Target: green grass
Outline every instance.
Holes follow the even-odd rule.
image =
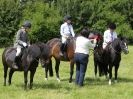
[[[122,54],[122,59],[119,70],[118,75],[118,83],[114,83],[110,86],[109,87],[108,82],[104,77],[96,79],[94,78],[92,54],[90,57],[90,60],[88,66],[85,79],[85,86],[81,88],[77,87],[74,83],[69,84],[68,82],[69,74],[69,63],[67,62],[61,62],[60,69],[60,73],[61,81],[62,82],[58,83],[55,76],[55,71],[54,73],[54,77],[51,78],[49,77],[48,81],[45,81],[45,79],[44,70],[43,70],[40,65],[37,69],[37,71],[34,78],[34,83],[33,88],[34,89],[25,91],[23,88],[24,83],[23,76],[23,72],[16,72],[14,73],[11,86],[3,86],[3,67],[0,59],[0,99],[133,99],[133,62],[132,58],[133,52],[133,46],[129,46],[129,51],[131,52],[127,55]],[[2,53],[4,49],[0,49],[0,53]],[[75,73],[73,77],[74,79],[75,77]]]

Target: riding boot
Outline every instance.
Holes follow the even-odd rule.
[[[18,59],[18,56],[16,56],[12,65],[13,70],[14,69],[18,69],[17,63]]]
[[[60,49],[60,56],[63,56],[64,52],[64,49],[65,45],[66,44],[62,43]]]

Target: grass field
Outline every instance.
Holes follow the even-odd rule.
[[[60,69],[60,73],[61,81],[62,82],[58,83],[55,76],[55,72],[54,71],[54,76],[48,79],[48,81],[45,81],[45,79],[44,70],[43,70],[40,65],[37,69],[37,71],[34,78],[34,83],[33,88],[34,89],[25,91],[23,88],[24,83],[23,76],[23,72],[16,72],[14,73],[11,86],[3,86],[3,67],[0,59],[0,99],[133,99],[133,53],[133,46],[129,46],[129,54],[127,55],[122,54],[122,59],[119,70],[118,75],[118,83],[114,83],[110,86],[108,85],[108,81],[104,79],[106,78],[104,77],[95,79],[94,76],[93,67],[93,63],[92,56],[90,56],[90,60],[88,66],[85,79],[85,86],[81,88],[75,86],[74,82],[70,84],[68,83],[69,73],[69,63],[67,62],[61,62]],[[3,49],[0,49],[0,58],[3,51]],[[74,79],[75,77],[75,72],[73,77]]]

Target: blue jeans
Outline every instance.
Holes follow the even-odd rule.
[[[87,67],[88,61],[88,57],[90,57],[86,54],[79,53],[75,53],[74,57],[76,65],[76,78],[75,83],[79,85],[79,86],[83,86],[84,79]]]

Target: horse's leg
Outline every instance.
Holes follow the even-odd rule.
[[[109,85],[111,85],[112,73],[112,65],[109,65]]]
[[[52,78],[53,74],[52,64],[52,60],[50,58],[50,64],[49,62],[48,66],[45,67],[45,80],[48,80],[48,71],[49,69],[49,74]]]
[[[27,78],[28,74],[28,70],[27,70],[25,71],[24,72],[24,84],[25,82],[24,88],[27,89],[27,85],[28,79]]]
[[[59,71],[60,60],[56,59],[55,58],[56,62],[55,71],[56,71],[56,75],[58,82],[60,82]]]
[[[103,63],[102,62],[103,69],[105,76],[106,79],[108,79],[108,75],[109,71],[108,69],[108,65],[107,65]]]
[[[47,82],[48,78],[48,66],[50,65],[47,66],[43,69],[45,69],[45,79]]]
[[[11,84],[11,82],[12,76],[14,72],[15,71],[11,68],[10,67],[9,75],[9,79],[8,82],[10,86]]]
[[[94,66],[95,78],[97,77],[97,64],[95,60],[94,62]]]
[[[50,78],[51,77],[53,76],[53,71],[52,64],[52,60],[50,58],[49,68],[48,66]]]
[[[99,70],[99,77],[101,77],[102,73],[102,68],[100,62],[98,66]]]
[[[8,66],[4,65],[4,86],[6,86],[6,80],[7,76]]]
[[[119,65],[116,65],[115,68],[115,82],[117,82],[117,77],[118,73],[117,75],[118,71]]]
[[[70,76],[69,83],[71,83],[72,82],[72,78],[74,69],[74,61],[72,61],[74,60],[70,61]]]
[[[35,72],[36,72],[36,68],[35,68],[31,70],[30,71],[30,84],[29,88],[32,89],[33,84],[33,80]]]

